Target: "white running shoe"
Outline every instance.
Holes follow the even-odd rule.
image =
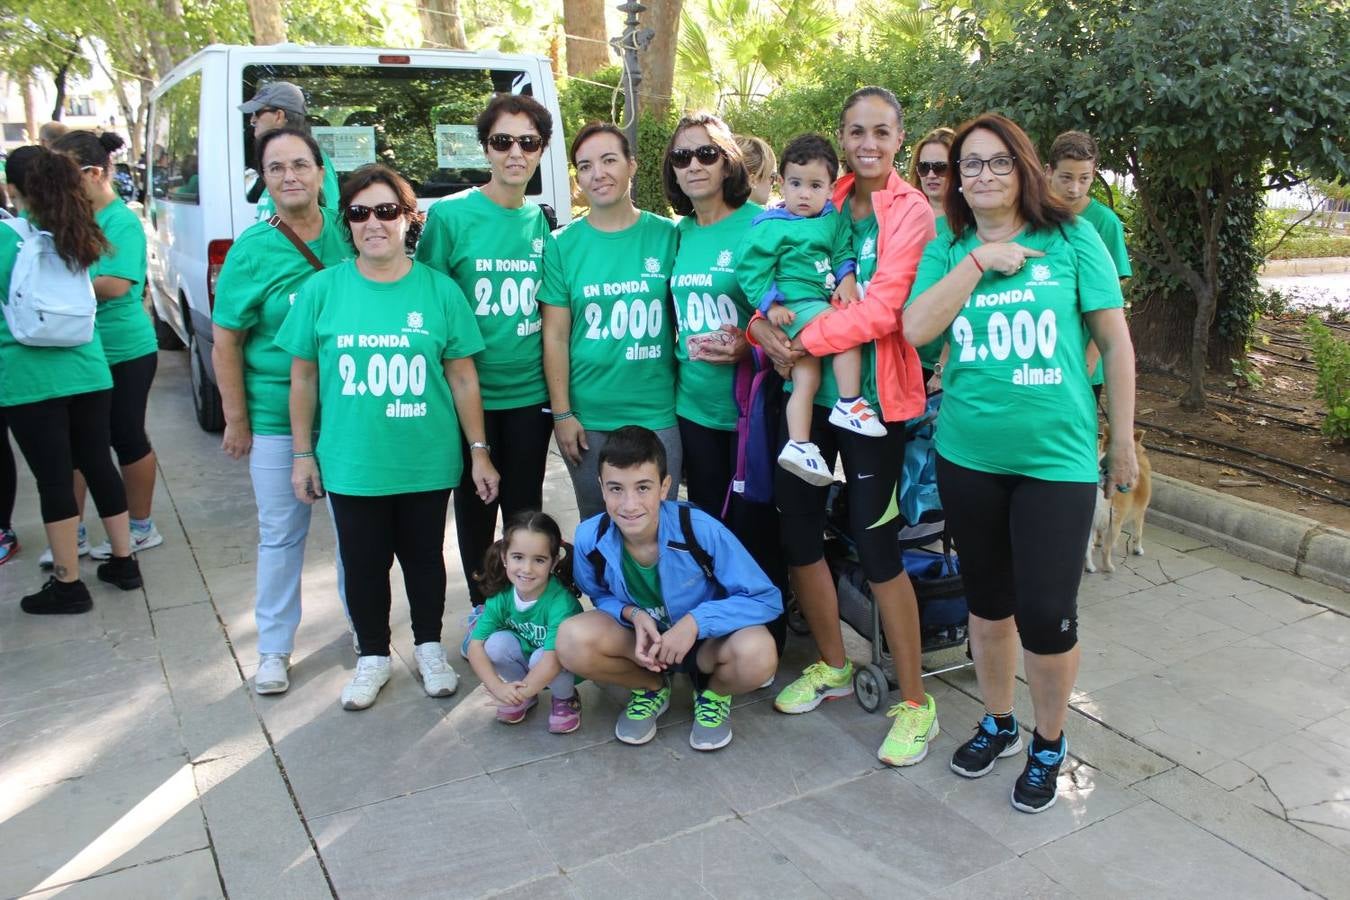
[[[380,690],[391,678],[391,665],[389,656],[363,656],[358,659],[355,675],[341,693],[341,706],[347,710],[361,710],[370,707],[374,702]]]
[[[90,555],[91,549],[88,539],[85,525],[81,523],[78,529],[78,556],[82,557]],[[54,564],[52,549],[48,547],[39,555],[39,564],[42,569],[49,570],[53,568]]]
[[[288,669],[289,665],[289,655],[281,653],[262,653],[260,657],[260,663],[255,676],[255,692],[260,695],[266,695],[283,693],[289,689]]]
[[[417,664],[417,673],[427,695],[434,697],[444,697],[452,695],[458,687],[458,675],[447,661],[442,643],[430,642],[415,646],[415,657]]]
[[[818,486],[829,486],[833,481],[833,474],[816,445],[810,442],[800,443],[789,441],[778,456],[779,465],[808,483]]]
[[[860,397],[848,405],[842,400],[837,401],[830,413],[829,422],[837,427],[870,437],[881,437],[887,434],[887,430],[866,398]]]
[[[152,521],[150,527],[145,531],[141,531],[133,527],[130,531],[132,554],[138,553],[161,545],[164,540]],[[106,540],[99,545],[95,546],[87,551],[92,559],[105,560],[111,558],[112,550],[110,542]]]

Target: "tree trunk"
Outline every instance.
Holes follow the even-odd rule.
[[[34,94],[34,86],[31,73],[25,73],[21,79],[21,90],[28,141],[35,144],[38,142],[38,127],[36,105]]]
[[[161,0],[160,9],[163,28],[149,43],[157,73],[161,77],[169,72],[185,53],[187,44],[183,24],[183,9],[181,0]]]
[[[607,42],[605,18],[604,0],[563,0],[563,18],[566,37],[567,74],[572,76],[587,75],[606,67],[610,64],[610,49]],[[655,0],[658,4],[669,0]]]
[[[287,28],[280,3],[275,0],[247,0],[248,11],[255,45],[267,45],[281,43],[287,41]]]
[[[645,52],[639,55],[639,61],[642,71],[642,80],[639,90],[639,111],[643,113],[651,112],[663,115],[669,110],[672,102],[674,74],[681,11],[684,0],[647,0],[649,8],[642,18],[642,26],[653,28],[655,36]]]
[[[423,5],[418,6],[423,35],[422,46],[435,48],[467,49],[468,45],[459,0],[423,0]]]
[[[58,68],[54,75],[54,82],[56,90],[53,110],[51,116],[51,121],[61,121],[65,100],[67,79],[71,62],[67,61]]]

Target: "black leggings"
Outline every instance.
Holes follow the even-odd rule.
[[[36,480],[44,524],[61,521],[79,516],[74,494],[73,472],[77,467],[84,475],[101,518],[107,518],[127,512],[125,487],[109,453],[109,414],[112,390],[103,390],[6,407],[3,411],[10,428]]]
[[[677,419],[683,451],[684,471],[688,499],[710,515],[721,519],[728,489],[735,470],[735,457],[737,446],[737,432],[710,428],[681,417]]]
[[[1024,476],[988,473],[963,467],[938,456],[937,477],[948,529],[960,555],[962,575],[970,613],[990,621],[1014,617],[1023,648],[1038,655],[1069,652],[1077,642],[1076,602],[1095,505],[1096,484],[1046,481]]]
[[[404,576],[415,644],[440,641],[447,575],[442,553],[449,489],[429,491],[379,496],[356,496],[329,492],[345,575],[346,602],[363,655],[389,656],[390,652],[389,620],[391,604],[390,569],[396,556]]]
[[[458,490],[454,491],[453,502],[460,561],[468,582],[471,603],[477,607],[485,603],[481,588],[473,576],[482,571],[484,557],[496,537],[497,514],[500,507],[503,523],[518,511],[542,509],[542,491],[550,439],[553,431],[551,414],[539,404],[520,408],[484,411],[486,441],[491,447],[490,456],[501,478],[498,499],[485,505],[477,495],[473,481],[467,440],[461,440],[465,470]]]
[[[903,460],[906,436],[904,423],[887,423],[888,434],[883,437],[866,437],[828,424],[830,409],[816,405],[813,410],[810,438],[832,469],[837,455],[841,454],[848,487],[849,528],[867,579],[874,584],[887,582],[904,572],[898,540],[900,524],[898,513],[881,522],[891,510]],[[781,541],[787,566],[798,567],[811,565],[823,558],[828,486],[813,486],[780,467],[775,476],[775,496],[780,516]],[[780,426],[780,444],[788,439],[785,413]]]
[[[157,368],[157,352],[149,354],[109,366],[113,381],[110,417],[110,442],[122,467],[134,464],[149,454],[152,449],[145,428],[145,419],[149,393]]]
[[[9,429],[2,410],[0,410],[0,529],[7,530],[12,527],[12,519],[17,493],[17,472],[15,459],[9,439]]]

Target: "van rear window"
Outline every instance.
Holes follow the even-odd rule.
[[[277,80],[294,83],[306,93],[309,126],[321,147],[333,162],[339,176],[371,162],[385,163],[409,180],[419,198],[439,198],[488,181],[491,172],[478,144],[474,121],[494,92],[532,93],[528,75],[522,71],[401,66],[327,65],[249,65],[243,71],[243,97],[251,98],[262,85]],[[256,171],[249,116],[241,116],[247,165]],[[542,192],[542,178],[537,171],[526,191],[534,196]]]

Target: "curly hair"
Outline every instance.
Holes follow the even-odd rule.
[[[564,543],[560,529],[556,521],[548,514],[535,510],[524,510],[513,515],[505,524],[502,538],[491,545],[485,554],[481,573],[473,575],[485,597],[492,597],[512,586],[505,569],[505,556],[515,532],[525,531],[546,536],[549,543],[549,552],[554,564],[554,571],[566,582],[570,580],[570,573],[558,573],[557,568],[565,562],[570,568],[570,553],[564,558],[562,550]]]
[[[519,114],[529,118],[540,136],[542,145],[546,147],[551,139],[553,127],[552,117],[547,108],[532,96],[504,93],[494,95],[477,118],[475,124],[479,145],[485,146],[499,118],[504,115]]]
[[[81,171],[75,159],[65,153],[55,152],[39,147],[36,154],[25,154],[23,171],[11,172],[7,169],[7,177],[19,187],[33,221],[39,228],[50,233],[59,256],[73,269],[90,267],[112,248],[95,220],[92,202],[85,196]]]

